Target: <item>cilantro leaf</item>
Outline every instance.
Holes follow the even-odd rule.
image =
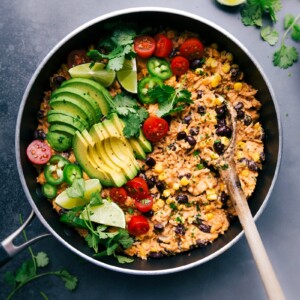
[[[96,206],[101,205],[103,204],[103,200],[99,193],[97,192],[95,192],[91,194],[90,203],[89,201],[90,206]]]
[[[283,44],[282,45],[274,54],[273,57],[273,63],[275,66],[279,66],[281,68],[285,69],[293,65],[293,63],[297,61],[298,59],[298,53],[295,47],[289,47]]]
[[[132,113],[127,113],[129,114],[125,117],[122,117],[122,119],[125,125],[124,130],[123,128],[123,133],[126,138],[137,137],[135,138],[139,137],[140,131],[140,126],[142,122],[140,117],[138,114]]]
[[[279,35],[277,31],[271,28],[271,26],[268,26],[261,28],[260,34],[261,32],[261,37],[271,45],[273,46],[274,45],[278,42]]]
[[[291,35],[292,39],[298,42],[300,41],[300,24],[295,24],[292,29]]]
[[[115,256],[120,264],[128,263],[132,263],[134,260],[135,259],[119,255],[115,255]]]
[[[17,271],[15,276],[16,282],[21,283],[23,283],[30,279],[36,275],[36,271],[35,266],[33,260],[29,260],[31,261],[25,261]]]
[[[289,28],[293,23],[295,18],[294,17],[294,16],[290,14],[286,14],[288,15],[285,15],[284,20],[284,28],[285,30]]]
[[[67,289],[71,291],[75,289],[77,285],[78,281],[78,279],[74,276],[71,275],[68,271],[64,270],[58,272],[57,276],[59,276],[64,282],[66,290]]]
[[[85,238],[86,243],[87,241],[88,247],[89,247],[93,249],[96,253],[98,252],[99,236],[95,234],[91,233],[92,234],[88,234]]]
[[[36,262],[37,266],[38,267],[44,267],[48,265],[49,263],[49,258],[45,252],[38,252],[36,256],[35,257]]]
[[[133,238],[129,235],[128,231],[123,229],[120,229],[119,231],[119,235],[117,236],[118,240],[119,243],[126,249],[132,246],[133,242]]]
[[[123,29],[116,29],[113,34],[112,39],[117,45],[125,45],[132,44],[135,36],[136,36],[136,32],[132,29],[129,29],[129,28],[125,30]]]
[[[17,283],[15,277],[13,273],[9,271],[7,271],[4,275],[4,277],[3,277],[6,283],[13,289],[16,287]]]
[[[72,182],[72,186],[66,189],[67,193],[67,195],[71,198],[82,198],[84,196],[85,188],[85,183],[84,179],[80,178],[81,179],[75,179],[73,183]]]

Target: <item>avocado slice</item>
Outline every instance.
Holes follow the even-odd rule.
[[[138,142],[145,152],[148,153],[152,152],[152,146],[151,144],[145,137],[142,130],[140,130],[140,134],[138,138],[137,137]]]
[[[63,132],[67,133],[71,135],[74,135],[76,131],[77,130],[73,127],[66,124],[54,123],[53,122],[49,129],[49,131],[54,132]]]
[[[110,111],[110,106],[107,100],[105,99],[110,98],[112,102],[113,101],[111,96],[107,90],[107,89],[97,82],[94,81],[90,79],[80,78],[73,78],[71,79],[66,81],[62,83],[61,87],[72,87],[80,90],[86,93],[97,101],[103,115],[108,115]]]
[[[56,111],[52,111],[50,110],[47,115],[48,122],[51,124],[61,124],[68,125],[73,127],[77,130],[82,131],[86,128],[90,127],[89,126],[87,122],[81,119],[77,118],[75,118],[72,116],[61,113],[57,113]]]
[[[65,132],[57,132],[49,131],[46,136],[46,138],[51,147],[55,150],[60,151],[65,151],[71,148],[72,144],[72,135],[69,134]]]
[[[71,87],[61,87],[57,89],[52,93],[51,100],[60,96],[68,96],[78,100],[82,102],[82,103],[86,103],[89,107],[88,115],[92,117],[93,119],[93,123],[95,123],[99,122],[102,116],[102,113],[99,106],[97,102],[85,92],[81,90]]]
[[[60,96],[56,97],[51,100],[50,100],[49,104],[52,110],[63,113],[68,111],[68,115],[73,115],[74,117],[78,117],[77,116],[81,119],[83,119],[89,123],[89,126],[92,126],[94,124],[94,120],[92,116],[90,115],[89,110],[89,106],[85,102],[81,101],[74,97],[65,95],[66,96]]]

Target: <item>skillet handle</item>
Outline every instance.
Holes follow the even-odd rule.
[[[29,246],[33,243],[45,237],[51,236],[51,234],[50,233],[46,233],[38,236],[20,245],[14,245],[13,241],[29,224],[32,220],[34,216],[35,216],[34,211],[32,211],[26,221],[14,232],[2,241],[0,245],[0,267],[4,265],[6,263],[15,255]]]

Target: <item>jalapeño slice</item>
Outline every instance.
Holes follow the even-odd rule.
[[[158,58],[157,57],[153,57],[149,59],[147,63],[147,68],[150,74],[163,80],[165,80],[171,77],[172,75],[172,73],[169,62],[167,60]]]
[[[141,102],[145,104],[151,104],[155,102],[156,100],[157,99],[153,99],[148,95],[148,91],[153,88],[157,86],[161,86],[163,85],[163,81],[159,78],[157,77],[153,77],[149,76],[151,77],[145,77],[141,80],[139,81],[138,86],[138,95]]]
[[[42,193],[46,198],[51,199],[55,198],[57,194],[57,187],[51,184],[46,182],[46,183],[42,185]]]
[[[64,181],[63,172],[64,167],[69,164],[69,161],[65,158],[60,155],[53,155],[50,159],[46,166],[44,170],[44,175],[47,182],[53,185],[58,185],[62,183]]]
[[[79,179],[83,176],[81,168],[78,165],[74,164],[70,164],[66,165],[63,171],[63,175],[65,182],[67,182],[71,186],[75,179]]]

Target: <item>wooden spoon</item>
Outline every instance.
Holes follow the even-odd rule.
[[[236,142],[236,112],[231,103],[227,102],[227,108],[231,119],[232,127],[232,135],[230,144],[222,156],[217,160],[216,165],[221,166],[226,164],[229,167],[225,169],[219,168],[219,174],[225,183],[241,224],[245,233],[245,235],[251,250],[269,299],[283,300],[285,297],[267,254],[248,205],[248,202],[244,194],[236,171],[236,167],[234,159],[234,153]]]

